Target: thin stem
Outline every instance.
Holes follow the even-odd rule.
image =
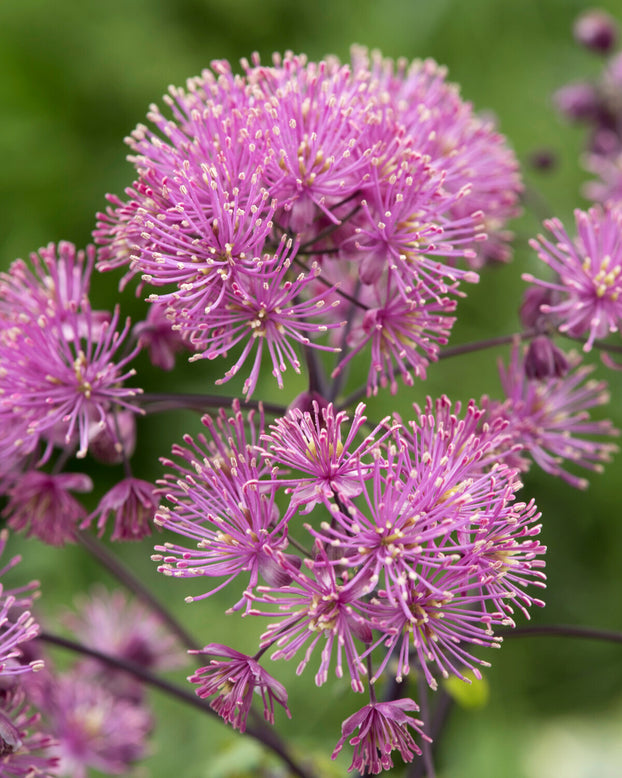
[[[428,686],[423,672],[419,672],[417,675],[418,694],[419,698],[421,715],[425,726],[430,728],[431,722],[430,711],[428,697]],[[435,771],[433,758],[432,743],[426,739],[422,739],[422,761],[425,768],[425,774],[427,778],[435,778]]]
[[[179,700],[212,716],[218,716],[208,702],[195,694],[154,674],[135,663],[116,657],[110,656],[71,640],[44,631],[39,633],[37,639],[77,653],[95,658],[107,665],[126,672],[139,679],[149,686],[156,688]],[[311,774],[295,761],[287,751],[285,746],[275,732],[262,724],[257,727],[247,724],[245,732],[271,750],[285,762],[294,774],[300,778],[312,778]]]
[[[498,634],[502,635],[504,638],[537,636],[542,637],[568,637],[617,643],[622,644],[622,632],[607,630],[596,628],[571,625],[534,625],[524,627],[501,629],[498,630]]]
[[[138,400],[148,406],[144,409],[148,413],[154,413],[182,408],[201,411],[211,408],[230,408],[235,398],[229,396],[174,393],[143,393]],[[279,416],[286,412],[286,406],[269,402],[239,399],[240,407],[250,409],[259,409],[261,405],[267,413]]]
[[[130,591],[147,605],[178,638],[185,647],[195,650],[199,647],[197,642],[185,629],[153,595],[136,576],[131,573],[117,558],[108,551],[106,547],[86,532],[76,532],[75,536],[77,541],[90,553],[116,578]]]
[[[445,689],[441,688],[437,694],[437,702],[431,720],[431,724],[427,733],[432,740],[431,748],[434,753],[438,748],[440,736],[446,724],[450,714],[454,706],[454,702],[451,696]],[[422,759],[414,760],[407,774],[407,778],[424,778],[427,767]]]
[[[470,353],[512,343],[516,340],[522,341],[531,339],[540,333],[536,330],[528,330],[528,331],[510,334],[459,345],[452,347],[442,349],[437,356],[439,360]]]

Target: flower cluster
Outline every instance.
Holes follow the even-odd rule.
[[[168,318],[198,359],[237,354],[221,381],[231,379],[250,358],[253,362],[242,391],[248,396],[256,389],[260,363],[266,351],[279,387],[286,364],[299,371],[299,347],[354,351],[337,359],[335,374],[369,342],[372,351],[368,392],[388,383],[394,393],[398,374],[411,383],[413,374],[421,377],[450,332],[460,281],[478,281],[475,271],[456,267],[461,258],[473,267],[509,257],[506,221],[516,214],[521,187],[514,155],[490,123],[479,119],[445,79],[446,72],[431,61],[417,62],[407,69],[355,48],[350,66],[332,59],[317,64],[289,53],[265,67],[256,56],[237,77],[227,62],[214,62],[211,69],[165,97],[170,118],[154,106],[148,116],[155,129],[140,125],[128,139],[138,176],[124,201],[114,196],[96,229],[100,269],[128,268],[122,284],[135,275],[154,290],[149,298]],[[341,338],[328,337],[348,321]]]
[[[412,422],[387,419],[363,436],[364,407],[359,405],[353,418],[313,402],[312,412],[293,409],[262,432],[252,417],[246,430],[240,409],[202,420],[210,435],[174,450],[181,461],[162,483],[166,499],[158,513],[158,522],[194,543],[157,547],[161,571],[177,577],[214,576],[224,579],[210,594],[244,574],[233,610],[246,606],[247,615],[271,618],[254,659],[211,644],[201,652],[228,657],[196,672],[189,680],[199,684],[200,696],[219,693],[212,705],[233,725],[244,730],[254,686],[263,694],[266,718],[273,720],[273,699],[286,707],[287,697],[283,688],[257,665],[257,658],[270,649],[274,660],[299,657],[298,674],[319,653],[316,685],[326,683],[332,663],[338,677],[346,676],[357,693],[389,671],[400,681],[416,666],[435,689],[438,677],[459,676],[486,662],[470,652],[469,646],[498,646],[495,626],[511,624],[515,606],[527,613],[529,606],[542,603],[527,591],[530,585],[542,586],[542,546],[537,540],[539,515],[534,504],[515,501],[520,484],[516,470],[496,461],[496,452],[509,442],[505,420],[486,421],[484,412],[471,403],[463,416],[445,397],[416,411]],[[358,756],[355,763],[376,765],[371,756]],[[365,737],[377,737],[373,724]]]
[[[487,264],[510,259],[508,220],[517,214],[521,185],[514,155],[491,122],[478,117],[434,61],[396,62],[354,47],[349,65],[332,58],[316,63],[288,52],[263,65],[258,56],[243,62],[240,76],[224,61],[170,92],[128,139],[136,176],[124,199],[111,195],[86,251],[65,242],[49,245],[0,275],[0,483],[8,527],[56,547],[77,539],[163,615],[140,581],[113,559],[89,530],[115,541],[144,540],[155,526],[164,531],[151,559],[170,579],[210,579],[194,602],[221,593],[233,613],[264,623],[253,655],[211,640],[188,652],[205,663],[188,676],[202,705],[240,731],[266,732],[263,722],[247,724],[254,699],[260,698],[267,723],[290,712],[286,687],[261,665],[264,658],[297,662],[297,675],[311,667],[318,688],[333,675],[367,698],[343,723],[333,759],[348,741],[354,750],[350,770],[375,774],[392,767],[395,750],[405,762],[429,747],[430,720],[409,686],[417,675],[422,696],[446,678],[481,678],[488,648],[498,648],[516,616],[529,618],[545,582],[540,513],[532,500],[518,496],[531,461],[577,488],[588,485],[575,469],[598,471],[614,452],[614,425],[588,415],[609,398],[604,382],[589,379],[592,368],[553,342],[553,335],[582,339],[584,355],[621,326],[622,206],[612,201],[576,213],[577,237],[572,239],[557,218],[530,244],[553,275],[543,279],[531,276],[520,314],[526,330],[515,339],[508,366],[500,365],[503,396],[460,404],[443,395],[372,421],[361,397],[423,380],[451,333],[460,299]],[[140,679],[181,663],[178,647],[159,619],[120,594],[97,591],[63,621],[80,643],[41,632],[31,614],[33,585],[0,592],[0,773],[10,775],[124,774],[145,754],[153,720]],[[191,362],[219,361],[218,386],[243,373],[240,400],[208,395],[146,395],[129,385],[141,349],[160,370],[173,370],[177,353],[185,349]],[[166,471],[156,485],[134,475],[129,461],[139,442],[136,416],[146,410],[219,408],[201,418],[202,432],[186,435],[162,461]],[[121,289],[133,279],[148,295],[149,313],[133,327],[115,310],[93,309],[90,297],[93,271],[122,270]],[[288,407],[249,400],[263,385],[266,364],[280,389],[287,369],[307,373],[308,386]],[[99,464],[123,466],[123,475],[95,495],[89,508],[75,496],[99,487],[68,464],[89,454]],[[575,37],[590,49],[609,52],[616,36],[606,17],[592,15],[578,23]],[[595,155],[620,149],[604,89],[598,95]],[[59,674],[41,650],[44,638],[87,656]],[[198,645],[168,613],[165,620],[190,647]],[[276,734],[264,741],[289,760]],[[379,703],[375,689],[385,684],[387,696]]]

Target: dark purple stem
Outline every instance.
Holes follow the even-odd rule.
[[[608,642],[618,643],[622,644],[622,632],[589,627],[585,627],[570,625],[536,625],[532,626],[503,629],[496,631],[505,638],[538,636],[543,637],[570,637]]]
[[[138,399],[141,405],[145,405],[145,413],[154,413],[184,408],[204,412],[211,408],[231,408],[234,398],[229,396],[174,393],[144,393]],[[250,400],[239,400],[241,408],[252,409],[258,409],[261,405],[266,413],[282,416],[286,411],[286,406],[274,403]]]

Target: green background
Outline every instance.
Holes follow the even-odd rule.
[[[295,50],[314,59],[333,52],[345,60],[353,42],[380,49],[387,57],[433,57],[449,67],[450,77],[478,109],[494,112],[523,164],[536,149],[553,149],[559,162],[551,173],[523,170],[529,190],[540,193],[515,226],[517,247],[514,264],[484,272],[480,283],[461,304],[452,344],[512,332],[518,327],[516,311],[523,288],[519,273],[539,268],[525,241],[539,230],[540,217],[554,213],[568,222],[574,207],[586,207],[579,190],[586,177],[579,163],[585,132],[562,122],[551,107],[551,92],[568,81],[597,75],[600,59],[578,49],[571,39],[572,20],[589,4],[567,0],[383,0],[316,0],[305,4],[286,0],[121,0],[95,1],[3,0],[0,13],[0,265],[63,238],[84,246],[107,192],[121,193],[133,178],[122,141],[170,84],[180,85],[219,57],[236,61],[258,50],[266,62],[272,51]],[[457,709],[441,742],[438,764],[439,778],[589,778],[613,778],[622,774],[622,648],[583,640],[508,639],[502,650],[486,657],[494,666],[485,674],[491,694],[487,705],[477,710]],[[620,489],[622,467],[619,457],[604,475],[594,476],[589,490],[579,493],[535,470],[525,480],[525,495],[534,497],[543,513],[543,541],[549,546],[547,608],[533,615],[533,623],[570,623],[622,629],[622,533]],[[262,758],[254,746],[193,711],[153,694],[158,717],[152,756],[144,764],[154,778],[173,774],[193,778],[251,774]],[[294,720],[279,719],[279,731],[301,750],[325,758],[324,774],[344,775],[347,752],[334,769],[328,762],[342,719],[356,707],[343,684],[330,682],[318,691],[308,678],[297,680],[290,665],[270,667],[288,687]],[[182,597],[203,587],[165,579],[155,572],[148,547],[120,549],[135,571],[172,606],[201,642],[225,642],[250,651],[260,626],[225,617],[226,596],[187,606]],[[23,553],[22,573],[42,580],[41,614],[51,629],[58,611],[100,574],[78,549],[51,550],[13,538],[11,550]],[[399,394],[402,405],[444,392],[456,400],[500,393],[494,357],[491,352],[441,363],[429,369],[429,380]],[[166,454],[182,432],[198,429],[195,415],[163,415],[140,429],[140,475],[155,477],[160,473],[153,453]],[[201,364],[181,368],[158,383],[158,388],[211,392],[214,374]],[[610,382],[613,403],[607,412],[622,427],[621,375],[597,371]],[[100,279],[93,295],[110,305],[117,299],[113,279]],[[393,410],[394,400],[384,393],[370,403],[371,418]],[[274,388],[265,381],[256,396],[273,398]],[[145,364],[143,385],[160,380]],[[139,301],[123,300],[124,311],[141,311]],[[608,2],[601,5],[622,18],[620,3]],[[286,380],[286,402],[298,384]],[[115,478],[103,471],[102,482]]]

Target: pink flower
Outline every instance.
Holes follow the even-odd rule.
[[[620,433],[608,420],[591,421],[587,409],[605,404],[609,399],[606,383],[586,379],[594,369],[582,363],[577,353],[568,354],[569,372],[563,377],[551,377],[540,380],[530,380],[526,374],[520,346],[515,344],[512,350],[510,364],[506,367],[499,363],[502,386],[507,399],[503,402],[492,402],[487,412],[489,420],[504,419],[509,422],[507,431],[522,450],[500,454],[500,459],[524,470],[528,469],[528,462],[520,453],[525,452],[545,471],[558,476],[577,488],[586,488],[589,481],[573,474],[564,467],[564,461],[597,472],[602,471],[602,463],[607,462],[618,448],[615,444],[592,440],[585,436],[616,436]]]
[[[31,713],[26,702],[23,689],[18,688],[3,694],[0,706],[0,775],[7,776],[49,778],[58,775],[59,760],[54,754],[56,743],[53,737],[40,731],[40,715]]]
[[[270,425],[270,432],[262,435],[263,453],[270,463],[276,466],[283,465],[298,472],[292,477],[275,475],[275,484],[290,487],[293,503],[304,507],[302,512],[309,512],[319,501],[332,499],[335,493],[346,499],[360,493],[362,486],[358,474],[367,470],[366,457],[371,458],[375,449],[389,433],[386,429],[376,438],[377,434],[384,429],[389,416],[383,420],[357,445],[355,441],[366,421],[363,403],[357,406],[347,433],[342,440],[342,428],[350,419],[345,411],[336,412],[332,404],[320,409],[318,403],[313,401],[313,414],[294,408]]]
[[[34,536],[51,545],[60,546],[67,542],[73,542],[77,524],[86,516],[86,511],[80,503],[68,493],[72,491],[87,492],[94,488],[91,479],[84,474],[74,473],[50,474],[33,470],[27,472],[16,480],[8,491],[9,501],[1,514],[8,519],[8,526],[17,531],[25,530],[27,536]]]
[[[264,670],[256,659],[241,653],[224,645],[212,643],[197,651],[191,650],[190,654],[211,656],[209,665],[201,668],[187,679],[192,683],[200,684],[196,690],[198,697],[204,698],[217,694],[216,698],[209,704],[227,723],[244,733],[246,724],[255,691],[260,693],[263,703],[265,720],[274,725],[274,702],[281,704],[290,719],[291,715],[287,705],[287,693],[285,687]]]
[[[113,516],[113,527],[110,540],[139,540],[151,535],[154,517],[159,501],[154,485],[146,481],[132,477],[126,477],[114,486],[103,496],[94,512],[89,515],[81,525],[81,529],[89,527],[96,518],[99,538],[103,535],[108,520]]]
[[[594,340],[618,331],[622,316],[622,208],[612,203],[603,208],[596,206],[586,212],[576,209],[575,214],[577,237],[574,241],[569,237],[560,220],[552,219],[545,222],[545,226],[554,236],[556,242],[551,242],[541,235],[530,243],[540,258],[557,274],[555,280],[549,281],[538,279],[530,274],[523,274],[523,279],[558,294],[559,300],[541,306],[541,311],[546,314],[553,314],[557,318],[559,331],[577,337],[587,335],[584,351],[590,351]]]
[[[361,773],[377,774],[394,766],[390,753],[397,749],[405,762],[411,762],[415,754],[420,755],[421,751],[408,730],[409,726],[426,740],[430,740],[422,731],[423,722],[408,715],[408,711],[419,711],[418,705],[411,699],[407,698],[388,702],[373,702],[365,706],[342,723],[342,735],[333,752],[332,759],[336,758],[348,737],[358,730],[358,734],[354,735],[349,742],[354,748],[353,759],[348,771],[357,770]]]

